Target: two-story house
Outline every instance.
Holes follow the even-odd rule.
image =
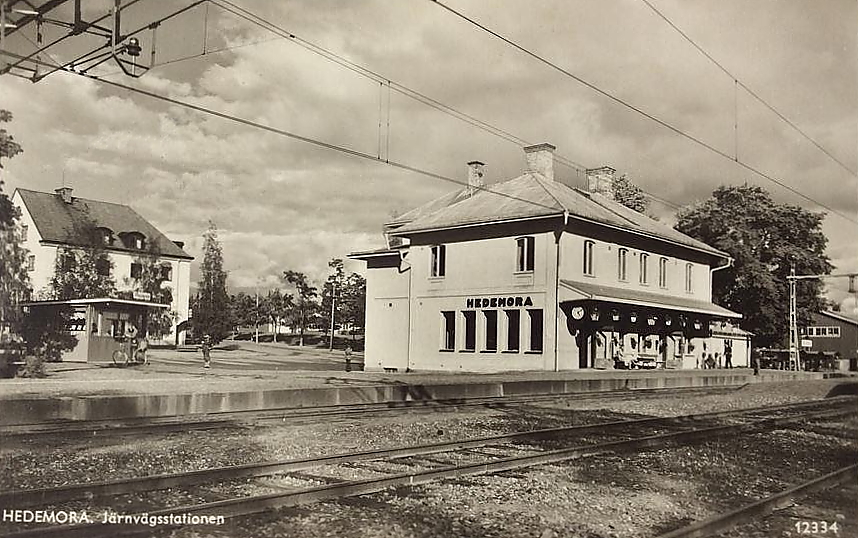
[[[475,161],[468,164],[468,186],[417,208],[384,225],[389,247],[373,251],[354,253],[349,257],[367,262],[366,367],[378,369],[474,371],[541,370],[551,371],[584,368],[612,368],[639,359],[674,368],[698,366],[712,322],[742,317],[711,302],[711,273],[730,264],[730,256],[614,201],[610,193],[614,169],[604,167],[588,171],[588,190],[569,187],[554,176],[553,145],[542,144],[525,148],[527,171],[514,179],[485,186],[482,163]]]
[[[98,270],[110,271],[119,291],[134,290],[135,279],[139,277],[142,266],[141,261],[155,251],[162,267],[163,286],[170,286],[172,294],[172,304],[168,307],[177,314],[170,336],[163,340],[173,343],[183,343],[184,333],[175,329],[189,318],[190,263],[193,258],[183,250],[183,243],[172,241],[130,207],[125,205],[73,197],[71,187],[62,187],[51,193],[16,188],[12,200],[21,212],[22,246],[29,251],[26,261],[31,285],[37,298],[42,290],[46,290],[54,273],[58,252],[87,244],[87,238],[82,236],[94,226],[112,263],[112,268],[106,265]]]

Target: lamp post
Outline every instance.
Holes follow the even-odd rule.
[[[330,333],[329,348],[329,352],[333,350],[333,345],[335,322],[335,314],[336,292],[337,290],[335,282],[332,282],[331,296],[331,316]]]

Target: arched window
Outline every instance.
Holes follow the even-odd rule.
[[[648,261],[649,255],[645,253],[640,253],[640,266],[639,279],[641,284],[648,284]]]
[[[618,251],[618,279],[621,281],[627,281],[627,259],[628,249],[620,248]]]
[[[668,259],[662,256],[659,261],[659,286],[662,288],[667,288],[667,265]]]
[[[588,240],[584,242],[583,261],[583,275],[594,276],[594,242]]]
[[[686,264],[685,279],[685,291],[689,293],[692,292],[692,288],[693,266],[690,262]]]

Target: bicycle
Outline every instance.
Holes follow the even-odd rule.
[[[140,350],[138,349],[131,353],[131,348],[134,344],[134,340],[130,340],[125,337],[119,337],[115,339],[120,343],[120,347],[112,353],[112,359],[115,366],[127,366],[131,364],[146,364],[145,354],[145,350]],[[130,350],[126,351],[126,341]]]

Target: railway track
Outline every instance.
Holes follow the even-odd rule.
[[[757,520],[775,511],[790,505],[802,498],[816,492],[846,484],[854,484],[858,479],[858,463],[853,463],[830,473],[823,475],[767,497],[758,501],[663,534],[657,538],[700,538],[714,535],[742,524]],[[818,534],[815,532],[805,532],[805,534]],[[801,524],[797,531],[801,534]],[[833,535],[837,534],[836,526]]]
[[[210,483],[224,487],[228,498],[170,508],[146,510],[149,518],[169,517],[174,514],[240,516],[262,512],[270,509],[377,492],[393,487],[415,485],[464,476],[493,473],[601,454],[651,449],[673,444],[692,443],[717,436],[753,432],[781,426],[800,419],[826,418],[856,413],[855,397],[842,397],[823,401],[663,418],[652,418],[522,432],[450,442],[327,456],[309,459],[274,462],[101,483],[5,493],[0,496],[0,505],[16,507],[37,504],[62,510],[62,504],[78,499],[91,500]],[[152,532],[149,528],[133,525],[117,526],[97,524],[49,527],[13,532],[2,536],[20,538],[32,536],[94,536]],[[590,436],[584,444],[568,446],[585,434]],[[261,483],[258,477],[268,477]]]
[[[121,420],[102,420],[56,421],[40,423],[0,426],[0,438],[11,439],[24,437],[60,435],[65,436],[92,436],[107,432],[111,436],[244,427],[276,423],[314,422],[320,419],[330,419],[372,415],[377,416],[406,412],[423,413],[455,412],[460,409],[475,407],[496,408],[559,401],[571,402],[633,399],[662,397],[666,395],[688,397],[699,395],[714,395],[735,392],[746,385],[725,387],[691,387],[652,389],[635,389],[595,393],[570,393],[450,399],[424,399],[348,405],[280,408],[259,410],[224,412],[166,417],[146,417]]]

